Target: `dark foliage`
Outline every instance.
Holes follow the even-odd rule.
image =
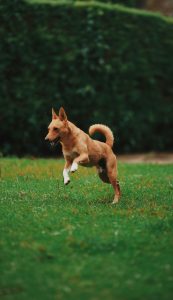
[[[12,154],[21,155],[25,154],[38,155],[44,155],[50,152],[44,144],[44,138],[51,115],[51,107],[59,108],[63,104],[68,114],[69,118],[85,131],[92,123],[103,123],[111,127],[116,137],[116,151],[122,152],[133,151],[164,150],[171,150],[173,145],[172,135],[173,121],[173,66],[172,62],[173,48],[173,22],[161,16],[103,3],[61,4],[56,5],[40,4],[28,4],[24,2],[15,0],[11,1],[7,0],[0,4],[1,25],[0,30],[0,77],[1,85],[0,89],[1,111],[1,150],[3,154]]]

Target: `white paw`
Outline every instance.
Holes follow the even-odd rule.
[[[64,184],[67,185],[70,181],[69,174],[68,176],[69,171],[70,170],[65,168],[63,171]]]
[[[71,167],[70,171],[73,172],[77,171],[78,167],[78,164],[75,162],[73,162]]]
[[[70,178],[65,178],[64,181],[64,185],[68,185],[70,182]]]
[[[120,201],[119,200],[118,196],[115,196],[113,200],[112,204],[116,204]]]

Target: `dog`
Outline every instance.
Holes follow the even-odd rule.
[[[106,183],[110,183],[113,187],[114,191],[114,196],[113,203],[117,203],[119,200],[121,192],[119,183],[117,179],[117,162],[116,157],[112,150],[112,148],[114,141],[114,137],[112,131],[106,126],[101,124],[97,124],[90,126],[89,131],[89,135],[80,129],[67,119],[66,112],[62,106],[59,111],[59,115],[56,114],[52,107],[52,120],[48,127],[48,133],[45,139],[51,143],[51,146],[55,146],[59,141],[62,146],[62,150],[65,160],[65,165],[63,170],[63,174],[64,184],[67,185],[70,181],[69,173],[77,171],[78,165],[87,166],[96,166],[97,171],[99,176],[102,181]],[[96,131],[102,134],[106,137],[106,142],[101,142],[90,138]]]

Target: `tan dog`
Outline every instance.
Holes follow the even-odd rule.
[[[101,133],[105,135],[106,139],[105,143],[95,140],[91,139],[88,134],[87,134],[77,127],[67,119],[67,116],[63,108],[60,108],[59,117],[52,108],[52,120],[48,128],[48,133],[45,139],[49,141],[53,147],[59,141],[62,145],[62,149],[65,160],[65,164],[63,172],[64,184],[67,185],[70,181],[69,172],[74,172],[78,169],[78,165],[89,166],[96,166],[98,174],[102,181],[112,184],[115,192],[113,203],[117,203],[119,199],[120,195],[120,188],[119,184],[117,180],[117,168],[116,157],[112,150],[114,139],[112,132],[107,126],[99,124],[92,125],[89,129],[89,134],[91,135],[96,131]]]

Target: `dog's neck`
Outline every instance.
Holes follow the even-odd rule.
[[[61,142],[62,146],[65,148],[73,147],[75,145],[76,139],[76,138],[81,131],[81,130],[72,123],[68,121],[68,126],[69,130],[68,130],[67,134],[62,137]]]

